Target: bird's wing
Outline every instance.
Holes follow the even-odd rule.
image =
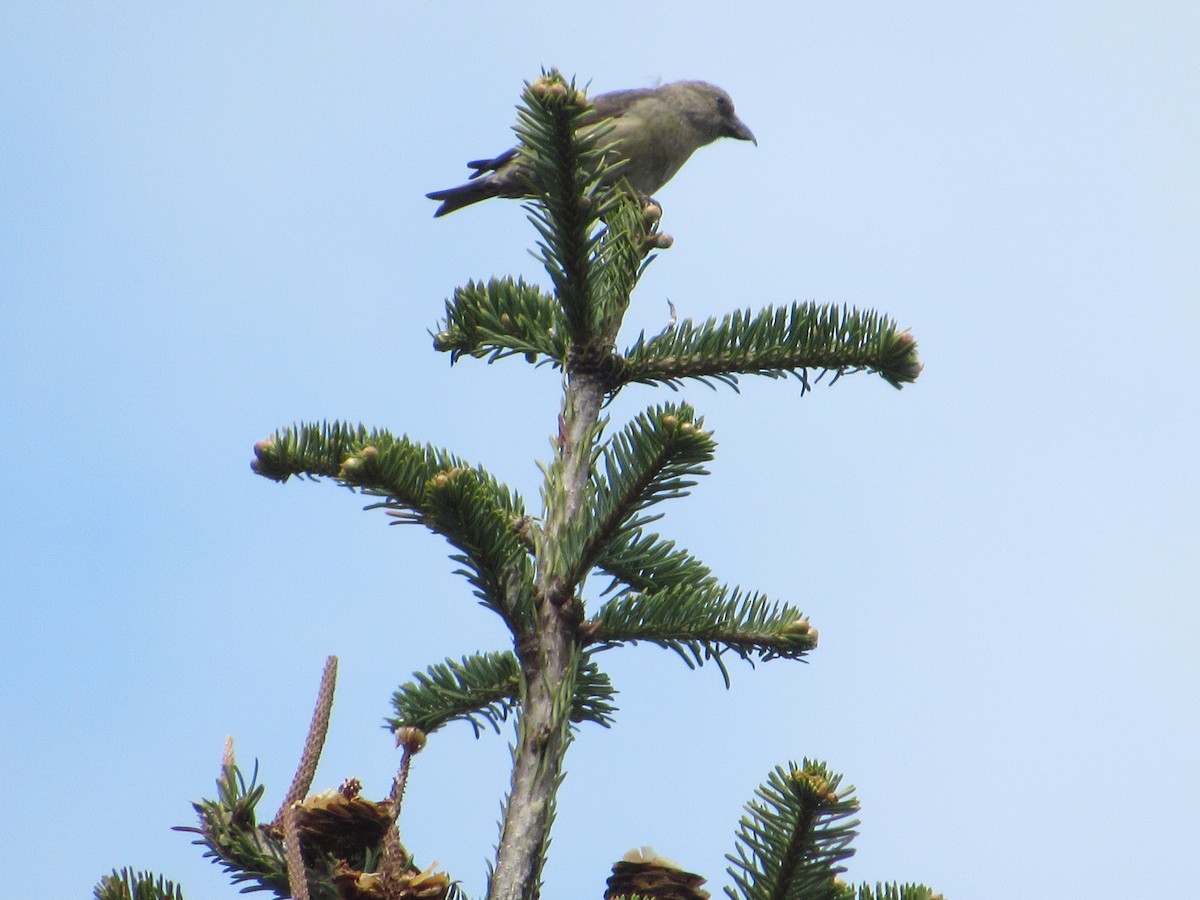
[[[591,109],[581,118],[581,124],[590,124],[599,120],[620,118],[638,101],[654,95],[656,89],[648,88],[637,88],[604,93],[591,98]]]
[[[484,175],[489,172],[497,171],[515,158],[518,152],[516,148],[512,148],[494,158],[469,161],[466,165],[475,171],[468,177],[474,179]]]
[[[655,94],[655,90],[651,88],[640,88],[608,92],[591,98],[591,106],[580,119],[580,125],[586,125],[607,119],[619,119],[639,101]],[[512,148],[494,158],[469,161],[466,165],[473,170],[468,179],[476,179],[501,170],[518,156],[518,148]]]

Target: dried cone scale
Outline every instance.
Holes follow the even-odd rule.
[[[436,864],[421,872],[405,872],[395,884],[389,884],[386,878],[379,873],[366,873],[355,871],[344,865],[337,866],[332,876],[343,900],[444,900],[449,890],[450,880],[446,873],[434,871]]]

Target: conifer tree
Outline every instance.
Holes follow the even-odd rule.
[[[333,699],[337,660],[328,661],[301,764],[276,816],[260,825],[257,773],[247,782],[228,745],[214,798],[195,803],[199,823],[185,828],[244,890],[267,890],[282,898],[444,898],[462,893],[447,874],[423,868],[401,844],[397,822],[412,755],[448,723],[467,722],[477,733],[511,719],[515,728],[512,771],[488,887],[488,900],[530,900],[539,896],[565,754],[582,723],[609,725],[615,720],[614,689],[602,666],[604,653],[627,644],[651,644],[674,651],[693,667],[713,663],[728,682],[727,659],[799,661],[817,647],[817,631],[797,607],[721,581],[705,565],[671,540],[649,530],[657,504],[684,496],[705,471],[716,444],[700,415],[687,403],[659,403],[616,429],[604,418],[605,405],[617,392],[698,380],[734,385],[746,376],[797,377],[802,392],[811,386],[810,374],[873,372],[898,389],[921,371],[913,338],[880,313],[812,304],[738,311],[699,323],[684,320],[618,351],[618,331],[638,281],[656,251],[670,246],[657,205],[620,189],[619,163],[605,154],[605,129],[575,132],[588,99],[553,70],[525,86],[516,130],[532,169],[529,209],[550,288],[507,277],[467,283],[448,299],[433,345],[452,358],[519,359],[561,371],[563,388],[552,458],[545,462],[540,511],[528,512],[522,498],[482,467],[442,449],[361,425],[318,423],[284,428],[255,445],[254,471],[282,483],[295,476],[327,479],[373,499],[369,507],[444,536],[476,598],[505,623],[512,647],[431,664],[394,692],[392,725],[402,760],[389,797],[367,801],[353,778],[336,790],[310,794]],[[849,885],[840,879],[857,824],[854,790],[823,763],[807,759],[775,768],[747,805],[728,861],[732,900],[927,900],[933,893],[921,885]],[[646,850],[615,863],[604,897],[704,898],[703,879]],[[105,877],[95,891],[99,900],[181,898],[178,887],[152,875],[124,870]],[[583,585],[594,572],[610,580],[601,600],[584,602]]]

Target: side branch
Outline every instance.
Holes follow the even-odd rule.
[[[522,354],[531,362],[550,360],[562,366],[567,354],[566,327],[561,308],[554,297],[519,279],[492,279],[487,282],[471,282],[457,289],[451,299],[446,302],[446,314],[434,338],[434,349],[450,353],[452,363],[464,355],[487,359],[488,363],[515,354]]]
[[[383,508],[399,522],[419,524],[446,538],[459,552],[453,556],[484,605],[501,615],[514,631],[532,618],[532,571],[527,533],[534,527],[524,514],[523,500],[479,467],[471,467],[451,453],[386,433],[334,422],[285,428],[255,445],[254,470],[263,476],[282,482],[295,475],[334,478],[346,487],[382,499],[368,508]]]
[[[664,405],[640,414],[609,441],[603,452],[602,464],[592,476],[591,508],[577,520],[582,529],[576,541],[574,533],[564,546],[578,549],[577,554],[570,554],[570,565],[566,575],[571,584],[581,581],[610,544],[621,542],[625,533],[634,531],[658,516],[645,516],[645,510],[664,500],[686,496],[698,477],[707,474],[705,466],[712,458],[715,444],[710,433],[703,430],[703,422],[688,405]]]
[[[727,685],[730,677],[722,659],[727,652],[750,662],[778,659],[801,659],[818,645],[818,633],[801,611],[792,606],[770,601],[762,595],[743,595],[736,589],[717,587],[699,590],[684,586],[648,594],[633,594],[610,600],[582,629],[588,641],[602,648],[645,641],[675,651],[690,668],[712,661],[718,666]]]
[[[908,332],[899,331],[892,320],[878,313],[828,305],[794,304],[785,308],[767,308],[756,314],[743,310],[696,325],[688,320],[649,340],[642,338],[627,351],[620,383],[677,384],[684,379],[713,380],[735,386],[740,375],[763,375],[776,378],[794,375],[808,387],[807,373],[810,369],[841,374],[864,370],[877,373],[896,388],[916,380],[921,370],[915,341]]]

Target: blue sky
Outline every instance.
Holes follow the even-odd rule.
[[[82,896],[112,866],[150,867],[182,882],[191,900],[234,896],[222,875],[168,826],[191,822],[189,801],[210,793],[227,733],[245,765],[259,759],[271,811],[291,778],[326,653],[341,656],[341,682],[319,788],[358,775],[370,795],[384,795],[398,758],[381,726],[393,688],[430,662],[505,645],[502,628],[470,598],[438,539],[386,523],[334,485],[269,483],[249,473],[253,441],[290,422],[348,418],[440,444],[484,465],[534,502],[557,411],[557,378],[519,363],[447,365],[428,340],[449,292],[468,278],[511,273],[541,279],[520,205],[495,201],[434,222],[424,192],[462,181],[465,161],[505,149],[522,80],[553,64],[600,91],[698,77],[726,87],[760,146],[724,141],[700,152],[660,195],[676,245],[654,263],[634,298],[625,338],[664,326],[668,298],[688,318],[800,299],[882,308],[918,337],[926,372],[902,393],[861,374],[801,398],[794,382],[746,382],[742,392],[684,389],[720,442],[712,476],[669,510],[661,528],[729,581],[800,605],[822,633],[810,664],[735,667],[729,692],[714,669],[691,673],[673,656],[644,646],[609,655],[621,710],[616,729],[584,728],[570,754],[545,896],[599,895],[611,861],[646,843],[720,886],[740,807],[773,765],[807,756],[826,760],[857,787],[864,809],[851,880],[924,880],[950,897],[1134,896],[1196,884],[1200,538],[1197,431],[1200,313],[1200,8],[1193,3],[777,4],[608,5],[603,16],[554,6],[526,16],[493,5],[469,12],[391,3],[41,3],[0,10],[0,396],[7,477],[0,487],[0,754],[10,781],[0,840],[16,861],[5,882],[12,896]],[[401,828],[410,847],[480,893],[506,780],[507,734],[476,740],[463,726],[438,734],[415,764]],[[637,388],[611,406],[614,423],[675,395]]]

